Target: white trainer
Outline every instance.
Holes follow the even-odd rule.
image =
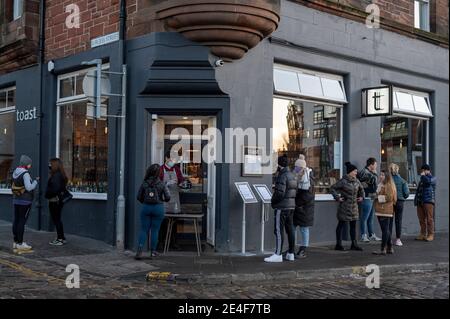
[[[264,259],[265,262],[272,263],[279,263],[283,262],[283,258],[282,255],[273,254],[273,255]]]
[[[13,249],[17,249],[17,244],[15,241],[13,244]]]
[[[369,238],[370,241],[381,241],[382,239],[376,236],[376,234],[372,234]]]
[[[403,246],[403,244],[401,240],[399,239],[398,238],[395,242],[395,246],[399,246],[399,247]]]
[[[361,236],[361,242],[367,242],[365,243],[370,242],[370,240],[367,234],[363,234],[365,235]]]
[[[21,250],[31,250],[32,248],[33,247],[29,245],[25,242],[21,243],[23,244],[17,244],[16,249]]]
[[[292,255],[291,253],[287,253],[286,256],[286,260],[289,261],[293,261],[295,260],[295,256],[292,252]]]

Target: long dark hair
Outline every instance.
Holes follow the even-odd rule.
[[[60,172],[63,177],[65,185],[68,181],[67,175],[66,175],[62,161],[58,158],[54,158],[50,160],[50,176],[52,177],[58,172]]]
[[[152,179],[159,178],[160,169],[160,165],[158,164],[152,164],[147,170],[145,175],[144,180],[148,180]]]

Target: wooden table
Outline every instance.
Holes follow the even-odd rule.
[[[201,254],[201,242],[199,230],[198,226],[198,222],[202,220],[204,214],[166,214],[165,216],[168,220],[166,236],[164,248],[164,254],[168,252],[169,250],[171,238],[174,222],[177,220],[190,220],[193,222],[194,226],[195,238],[198,256],[202,255]]]

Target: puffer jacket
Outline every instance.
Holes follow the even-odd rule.
[[[366,198],[370,198],[374,199],[376,195],[378,175],[376,173],[372,172],[366,167],[365,168],[359,171],[357,177],[358,179],[361,183],[364,189],[365,195]]]
[[[385,186],[384,185],[380,185],[379,190],[376,195],[384,195],[385,197],[385,201],[384,203],[380,203],[377,196],[374,202],[374,208],[376,216],[383,217],[393,217],[394,215],[394,205],[396,204],[397,198],[397,193],[391,194],[393,193],[388,193]]]
[[[415,206],[418,206],[424,204],[435,204],[435,196],[436,182],[436,178],[434,177],[430,174],[431,175],[427,175],[421,176],[420,180],[415,197],[414,202]]]
[[[339,203],[339,209],[338,207],[337,217],[339,221],[355,221],[359,220],[358,198],[364,198],[364,189],[359,180],[348,175],[345,175],[344,177],[331,187],[330,191],[333,197],[338,201],[342,198],[344,201]]]
[[[272,208],[276,209],[287,210],[295,210],[295,199],[297,191],[297,181],[294,174],[287,167],[280,170],[277,178],[275,184],[274,191],[271,202]]]
[[[409,198],[410,194],[409,188],[407,182],[399,175],[392,175],[394,182],[396,186],[397,192],[397,201],[404,201]]]

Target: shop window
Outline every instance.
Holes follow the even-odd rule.
[[[88,70],[78,72],[59,77],[58,82],[58,130],[57,153],[63,162],[69,179],[68,188],[75,193],[94,193],[103,194],[107,193],[108,187],[107,171],[108,167],[108,122],[107,117],[108,101],[104,100],[101,109],[101,118],[97,119],[95,116],[95,105],[83,94],[82,85],[83,79]]]
[[[15,124],[16,122],[15,109],[16,101],[15,103],[16,92],[15,88],[10,88],[6,89],[0,89],[0,189],[10,189],[11,185],[11,176],[13,167],[13,163],[15,151]]]
[[[341,175],[341,139],[342,117],[342,108],[331,105],[325,105],[322,103],[279,97],[281,98],[274,98],[273,109],[273,144],[274,150],[278,155],[287,154],[289,159],[290,166],[292,167],[301,154],[305,154],[308,166],[312,168],[317,179],[316,188],[316,194],[328,194],[330,186],[337,182]]]
[[[430,5],[429,0],[415,0],[414,3],[414,27],[425,31],[430,31]]]
[[[342,77],[336,75],[320,73],[296,68],[291,68],[286,66],[276,65],[274,69],[274,87],[275,93],[285,95],[285,94],[299,96],[306,98],[310,98],[324,100],[341,103],[347,103],[347,101]]]
[[[381,159],[382,157],[381,169],[388,170],[390,163],[396,163],[400,168],[399,174],[408,182],[411,192],[414,193],[419,182],[420,168],[425,162],[426,150],[427,145],[426,140],[426,128],[428,121],[420,119],[416,119],[404,117],[385,117],[382,122],[381,137],[382,142],[381,149]]]

